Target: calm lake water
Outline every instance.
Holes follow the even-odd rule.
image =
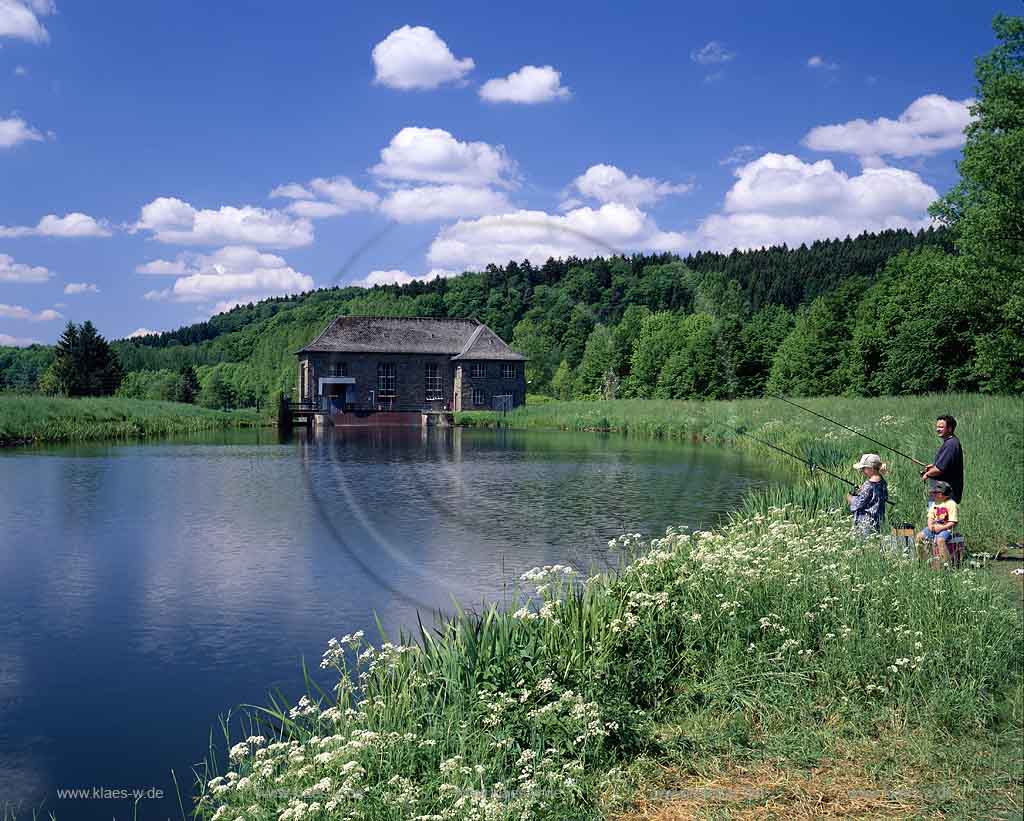
[[[328,638],[360,628],[376,638],[375,614],[392,635],[458,600],[466,606],[503,599],[522,572],[541,564],[568,563],[582,570],[611,566],[606,540],[626,531],[659,536],[668,524],[710,526],[768,473],[754,462],[728,450],[587,434],[532,432],[393,429],[280,440],[263,430],[149,444],[102,444],[0,452],[0,805],[56,812],[58,819],[132,819],[131,800],[60,798],[58,789],[163,790],[163,799],[146,797],[138,804],[138,819],[181,818],[170,770],[176,770],[187,810],[193,783],[192,767],[201,762],[219,715],[240,704],[266,704],[268,691],[279,688],[294,701],[302,692],[301,658],[316,671]]]

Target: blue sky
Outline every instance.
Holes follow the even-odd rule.
[[[108,338],[191,323],[240,301],[337,284],[409,281],[516,259],[620,251],[750,247],[927,223],[926,203],[954,183],[976,57],[992,48],[991,18],[1003,7],[986,3],[705,3],[460,5],[303,3],[77,2],[73,0],[0,0],[0,345],[55,340],[65,321],[91,319]]]

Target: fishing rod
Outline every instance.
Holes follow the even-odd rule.
[[[734,432],[740,435],[745,436],[762,445],[782,453],[807,465],[812,473],[816,470],[820,471],[833,478],[837,479],[853,489],[857,489],[857,484],[848,479],[838,475],[823,467],[773,444],[760,439],[739,429],[733,428]],[[886,501],[894,510],[898,509],[892,497],[887,496]]]
[[[732,429],[738,434],[745,436],[762,445],[782,453],[807,465],[812,472],[818,470],[838,480],[851,487],[856,488],[856,484],[850,480],[834,473],[823,467],[773,444],[760,439],[744,431],[737,429]]]
[[[776,394],[766,393],[766,396],[777,399],[832,423],[846,430],[856,434],[913,462],[917,465],[926,469],[928,465],[907,454],[903,453],[895,448],[879,441],[853,428],[847,426],[835,420],[814,411]]]

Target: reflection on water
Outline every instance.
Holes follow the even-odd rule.
[[[328,637],[361,628],[375,635],[375,615],[390,633],[416,625],[416,614],[450,609],[453,597],[467,606],[504,597],[521,573],[537,564],[569,563],[583,570],[608,567],[607,540],[624,531],[660,534],[668,524],[710,525],[759,477],[754,466],[732,452],[588,434],[396,429],[371,431],[347,430],[279,442],[260,431],[149,445],[94,445],[0,453],[2,540],[0,544],[0,804],[42,805],[62,818],[131,818],[131,802],[58,800],[57,788],[163,788],[167,800],[140,805],[138,818],[180,817],[169,772],[173,766],[187,792],[217,715],[240,703],[263,703],[272,687],[297,697],[303,656],[314,669]]]

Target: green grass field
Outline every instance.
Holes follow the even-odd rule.
[[[565,566],[538,568],[522,577],[522,595],[479,612],[459,614],[436,629],[371,646],[360,633],[330,640],[322,662],[338,682],[326,693],[313,686],[297,704],[276,701],[223,724],[230,754],[226,763],[213,750],[197,784],[198,814],[205,819],[509,819],[643,819],[791,817],[1021,817],[1023,716],[1021,594],[1004,572],[934,571],[851,536],[839,484],[802,473],[767,448],[762,451],[788,481],[750,497],[746,508],[713,533],[670,532],[649,542],[627,534],[607,546],[625,556],[619,572],[584,579]],[[951,412],[959,418],[969,466],[965,510],[980,544],[1019,539],[1021,523],[1021,400],[947,395],[903,400],[815,400],[809,406],[855,425],[927,461],[934,452],[933,414]],[[864,449],[858,440],[775,401],[729,403],[552,403],[501,419],[519,427],[616,430],[642,435],[686,437],[761,449],[734,431],[743,428],[841,471]],[[924,504],[913,468],[893,460],[893,493],[907,505]]]
[[[215,411],[181,403],[113,398],[56,398],[12,395],[0,397],[0,446],[4,445],[106,439],[126,439],[158,437],[234,427],[258,426],[263,422],[255,411]]]

